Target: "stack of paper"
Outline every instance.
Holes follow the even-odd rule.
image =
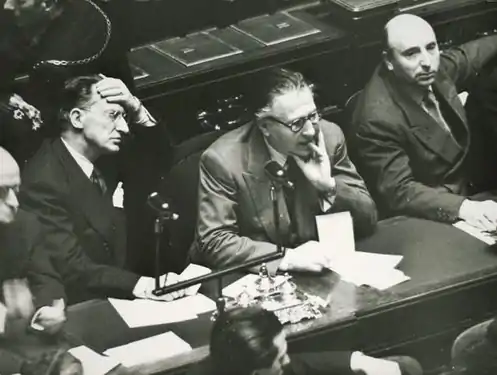
[[[83,369],[83,373],[86,375],[104,375],[114,368],[118,366],[121,362],[116,359],[100,355],[87,347],[83,346],[79,346],[69,350],[69,353],[81,361]]]
[[[138,327],[155,325],[190,320],[197,318],[199,314],[215,310],[216,306],[215,302],[203,295],[197,294],[200,284],[188,287],[188,292],[189,296],[169,302],[137,299],[133,300],[126,300],[111,298],[108,299],[109,301],[129,327],[133,328]],[[180,275],[183,280],[191,279],[212,272],[208,268],[194,264],[190,264]]]
[[[168,332],[154,336],[127,344],[119,347],[109,349],[103,353],[118,361],[127,367],[133,367],[148,364],[166,358],[191,351],[192,347],[186,342],[172,332]]]
[[[400,255],[391,255],[360,252],[355,252],[355,246],[352,217],[349,212],[342,212],[342,213],[323,215],[316,217],[319,239],[319,243],[323,246],[323,250],[329,254],[329,261],[328,268],[339,274],[345,280],[357,285],[369,285],[380,290],[386,289],[410,279],[401,271],[395,268],[399,264],[403,257]]]
[[[494,233],[489,233],[477,228],[466,222],[461,220],[453,224],[453,226],[467,233],[484,242],[489,245],[494,245],[497,241],[497,235]]]
[[[189,296],[169,302],[137,299],[133,300],[125,300],[109,298],[109,301],[130,328],[147,326],[177,322],[195,319],[201,314],[206,312],[216,310],[216,303],[204,295],[198,294],[193,296]]]

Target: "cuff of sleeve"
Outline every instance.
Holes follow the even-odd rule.
[[[43,306],[36,311],[31,319],[30,323],[30,327],[35,330],[38,331],[44,331],[44,327],[41,324],[37,323],[38,318],[43,310],[47,308],[47,306]]]

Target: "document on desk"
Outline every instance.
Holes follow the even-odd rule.
[[[349,211],[343,212],[316,216],[316,220],[319,242],[328,248],[334,253],[349,253],[355,251],[355,244],[352,218]]]
[[[497,241],[497,235],[487,233],[478,228],[475,227],[465,221],[461,220],[453,224],[453,226],[467,233],[484,242],[489,245],[494,245]]]
[[[109,349],[104,352],[109,357],[120,362],[127,367],[133,367],[148,364],[166,358],[191,351],[192,347],[187,342],[183,340],[174,333],[170,331],[165,333],[150,337],[121,346]]]
[[[363,252],[337,253],[331,252],[330,259],[329,268],[340,275],[343,279],[352,283],[358,286],[363,285],[369,285],[378,289],[383,290],[410,279],[401,271],[394,268],[399,264],[403,257],[399,255],[379,254]]]
[[[198,315],[206,312],[216,310],[215,302],[200,293],[196,295],[189,296],[169,302],[137,299],[133,300],[126,300],[109,298],[109,301],[129,327],[132,328],[170,323],[196,319]]]
[[[83,373],[86,375],[104,375],[116,367],[121,363],[119,360],[105,356],[103,356],[97,353],[85,346],[79,346],[69,350],[69,353],[75,357],[80,360],[83,368]]]

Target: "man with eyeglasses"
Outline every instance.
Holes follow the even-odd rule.
[[[256,257],[275,252],[278,235],[273,218],[273,208],[270,191],[272,182],[265,169],[268,162],[275,161],[286,173],[291,182],[275,190],[280,214],[279,225],[284,246],[288,249],[283,259],[268,264],[268,270],[321,272],[329,263],[328,256],[330,249],[322,248],[317,241],[315,215],[326,212],[350,211],[354,222],[355,232],[359,235],[371,232],[377,222],[375,205],[362,180],[348,157],[343,134],[338,126],[321,119],[314,102],[312,89],[301,74],[283,69],[272,69],[261,75],[257,81],[251,83],[252,92],[247,95],[255,106],[255,120],[222,136],[203,153],[200,163],[200,172],[198,218],[196,236],[191,255],[195,262],[218,268],[239,264]]]
[[[475,162],[471,156],[478,124],[468,124],[465,109],[457,94],[473,85],[484,64],[497,54],[497,35],[485,37],[441,52],[433,28],[422,18],[409,14],[401,14],[393,18],[386,24],[383,59],[359,97],[353,116],[353,149],[357,151],[359,169],[377,200],[380,211],[388,215],[406,215],[450,223],[462,219],[482,230],[493,231],[497,230],[497,203],[491,200],[478,201],[473,195],[483,191],[472,175],[474,171],[485,166]],[[495,173],[492,168],[485,173]]]
[[[43,269],[43,265],[38,265],[38,272],[32,272],[32,282],[39,291],[39,303],[58,298],[69,299],[69,304],[94,297],[153,298],[154,280],[150,277],[142,277],[124,268],[127,253],[124,214],[120,209],[121,203],[116,197],[119,193],[118,181],[125,181],[114,164],[105,165],[105,158],[119,152],[130,130],[127,122],[133,127],[137,142],[147,142],[147,146],[156,151],[160,149],[162,140],[155,121],[137,98],[132,95],[121,80],[99,76],[83,76],[68,80],[59,98],[59,120],[61,128],[60,138],[45,142],[28,164],[24,172],[20,196],[21,206],[37,215],[43,227],[44,245],[40,250],[49,256],[57,272]],[[167,300],[184,295],[184,290],[164,297]],[[168,282],[172,283],[178,280],[177,274],[169,274]]]

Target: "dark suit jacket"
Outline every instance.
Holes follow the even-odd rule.
[[[0,288],[5,280],[17,278],[25,278],[28,263],[35,246],[40,239],[40,227],[35,216],[22,210],[18,211],[15,221],[8,225],[0,225]],[[9,338],[0,337],[0,374],[9,374],[19,372],[24,359],[9,350]],[[6,336],[12,335],[11,328],[13,322],[7,319],[5,328],[6,332]],[[0,296],[2,292],[0,289]],[[3,295],[1,299],[3,302]]]
[[[492,62],[488,64],[489,70],[481,74],[475,84],[469,92],[469,96],[465,107],[468,118],[468,122],[472,131],[472,139],[470,151],[471,165],[480,166],[470,169],[471,179],[480,191],[497,191],[497,153],[495,150],[497,143],[497,58],[494,58]]]
[[[139,276],[123,269],[126,255],[126,242],[124,217],[121,212],[113,207],[111,197],[117,182],[114,175],[106,179],[108,190],[105,196],[101,195],[70,154],[60,139],[45,142],[24,170],[20,198],[22,207],[36,214],[43,226],[44,244],[36,250],[48,254],[58,273],[53,272],[41,264],[37,264],[38,272],[32,272],[32,282],[40,290],[40,303],[49,303],[56,298],[66,297],[64,289],[65,284],[70,302],[94,297],[95,293],[115,296],[130,297]],[[40,256],[43,262],[47,262],[47,256]]]
[[[194,262],[206,264],[211,267],[219,268],[241,263],[256,257],[275,252],[276,235],[270,191],[271,183],[264,170],[265,163],[270,160],[268,151],[261,132],[255,124],[249,123],[222,136],[207,149],[201,157],[200,166],[198,221],[195,240],[192,249],[192,258]],[[323,133],[332,168],[332,174],[337,182],[337,196],[331,212],[351,211],[357,233],[369,232],[376,225],[376,210],[375,205],[361,178],[348,157],[343,134],[338,126],[322,120],[319,125]],[[305,177],[298,167],[295,185],[295,204],[296,230],[301,243],[317,238],[315,215],[320,214],[320,201],[317,191]],[[277,193],[280,215],[280,228],[284,238],[289,238],[291,232],[289,215],[283,194],[280,189]],[[268,266],[271,272],[275,272],[278,265],[274,262]]]
[[[329,351],[325,352],[300,353],[290,355],[291,361],[290,365],[285,370],[284,375],[346,375],[355,373],[350,368],[350,362],[351,352]],[[232,375],[230,374],[221,374],[213,369],[209,359],[207,359],[196,366],[186,374],[191,375]]]
[[[439,72],[433,85],[433,89],[439,100],[442,111],[454,134],[457,142],[440,127],[406,92],[402,84],[382,65],[378,68],[360,96],[353,117],[353,142],[359,158],[359,169],[372,189],[373,195],[378,194],[380,199],[379,206],[388,210],[390,214],[403,214],[441,221],[453,222],[458,216],[458,212],[465,195],[471,193],[471,187],[467,177],[467,155],[472,140],[464,109],[457,94],[468,86],[481,68],[497,51],[497,36],[490,36],[466,44],[442,54]]]

